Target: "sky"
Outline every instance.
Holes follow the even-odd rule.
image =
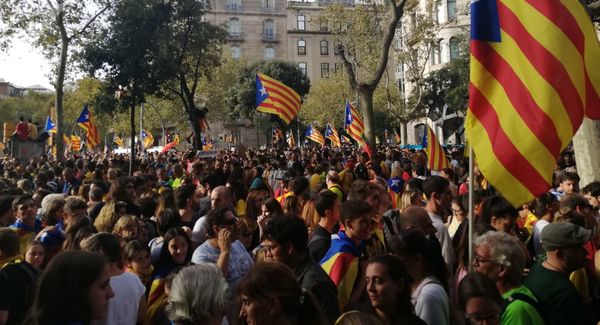
[[[6,52],[0,52],[0,79],[22,87],[26,87],[34,85],[41,85],[52,90],[55,89],[50,85],[50,81],[48,75],[51,69],[47,61],[41,53],[41,50],[31,46],[28,42],[24,40],[14,39],[11,48]]]

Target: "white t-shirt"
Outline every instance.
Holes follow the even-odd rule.
[[[192,230],[191,240],[195,243],[200,244],[204,243],[206,239],[207,234],[207,230],[205,224],[206,216],[201,216],[196,222]]]
[[[452,242],[447,226],[443,223],[442,219],[439,215],[432,213],[428,211],[428,213],[432,222],[433,226],[437,229],[436,236],[440,243],[442,250],[442,255],[448,267],[450,273],[452,277],[452,275],[454,260],[454,251]]]
[[[449,319],[449,301],[447,293],[435,278],[431,277],[427,277],[414,289],[411,296],[411,300],[415,309],[415,314],[429,325],[445,325],[450,324]]]
[[[120,275],[111,277],[110,284],[115,295],[110,299],[106,319],[102,321],[94,321],[92,325],[99,325],[103,324],[110,325],[134,325],[137,323],[138,311],[141,299],[145,299],[145,288],[138,276],[130,272],[125,272]]]

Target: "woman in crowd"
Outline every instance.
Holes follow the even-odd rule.
[[[494,282],[487,276],[481,273],[475,272],[469,274],[463,278],[458,288],[458,306],[464,317],[464,324],[486,324],[493,325],[500,324],[500,319],[504,302]]]
[[[112,231],[112,233],[116,235],[121,241],[123,246],[128,242],[138,239],[139,229],[139,225],[136,217],[131,215],[126,215],[119,218],[116,223]]]
[[[79,251],[67,251],[57,255],[49,264],[39,280],[37,293],[26,324],[34,325],[57,324],[88,324],[93,320],[101,320],[105,318],[110,300],[114,295],[111,287],[108,264],[102,256],[94,253]]]
[[[256,264],[240,282],[238,288],[238,297],[241,305],[239,316],[241,324],[265,325],[274,324],[306,324],[317,325],[324,324],[324,319],[314,297],[311,293],[301,288],[292,270],[283,264],[275,263]]]
[[[151,285],[149,290],[148,299],[147,318],[146,316],[144,324],[153,324],[154,315],[160,315],[166,304],[165,283],[165,278],[174,270],[179,267],[189,265],[192,253],[192,243],[187,233],[180,228],[171,228],[166,232],[157,262],[154,265],[154,271],[151,277]]]
[[[176,325],[190,325],[195,324],[218,325],[222,324],[224,312],[227,300],[227,294],[228,286],[220,270],[215,264],[201,263],[202,264],[185,267],[174,277],[170,287],[169,300],[166,308],[169,319]]]
[[[420,318],[415,315],[413,306],[411,302],[411,280],[401,260],[395,256],[389,255],[382,255],[369,260],[366,272],[366,288],[370,302],[370,307],[366,311],[375,316],[385,324],[425,324]]]
[[[407,271],[413,281],[412,286],[412,302],[415,308],[416,315],[429,324],[449,324],[449,304],[448,291],[449,271],[441,253],[439,246],[434,246],[431,240],[426,238],[423,234],[415,230],[410,230],[401,235],[404,249],[399,252],[399,256],[406,266]]]

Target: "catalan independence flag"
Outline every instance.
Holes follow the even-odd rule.
[[[75,135],[71,135],[70,138],[71,150],[74,151],[80,151],[82,148],[81,138],[79,136]]]
[[[100,143],[100,139],[97,128],[93,120],[92,114],[87,104],[83,108],[82,112],[77,120],[77,125],[83,128],[86,132],[86,141],[88,148],[92,149],[93,148]]]
[[[57,132],[57,128],[53,121],[52,120],[51,116],[47,116],[47,117],[44,130],[49,133],[55,133]]]
[[[331,141],[332,148],[333,147],[341,147],[341,141],[336,129],[329,123],[327,123],[325,131],[325,137]]]
[[[433,130],[426,123],[425,134],[423,141],[423,146],[426,150],[428,162],[428,168],[433,171],[440,171],[444,168],[449,168],[449,163],[444,151]]]
[[[297,116],[301,106],[301,96],[291,88],[280,82],[264,74],[257,74],[256,79],[256,101],[257,111],[276,115],[287,124],[289,124],[291,120]]]
[[[161,311],[164,307],[168,298],[165,291],[165,281],[170,272],[172,272],[174,268],[170,267],[162,267],[155,271],[151,278],[150,287],[148,294],[147,307],[146,312],[146,316],[144,319],[144,325],[154,324],[156,320],[155,318]]]
[[[154,142],[154,138],[152,134],[148,131],[146,130],[142,130],[141,136],[144,148],[148,149],[148,148],[152,147],[152,146]]]
[[[569,143],[581,124],[584,116],[595,119],[600,118],[600,48],[595,30],[584,8],[578,0],[479,0],[471,2],[471,20],[469,108],[465,124],[468,142],[472,145],[478,165],[484,177],[515,206],[529,201],[548,190],[552,184],[552,173],[556,160],[560,153]]]
[[[360,114],[356,108],[348,101],[346,101],[345,110],[345,130],[353,139],[357,141],[359,145],[364,146],[366,143],[363,137],[364,133],[364,123]]]
[[[349,300],[359,273],[358,264],[363,248],[355,244],[353,240],[346,236],[345,231],[340,231],[337,238],[332,239],[331,245],[325,256],[319,263],[337,287],[338,297],[338,302],[341,310],[343,310]]]
[[[325,141],[323,135],[316,129],[311,125],[309,125],[306,131],[305,136],[307,138],[321,145],[322,147],[325,143]]]

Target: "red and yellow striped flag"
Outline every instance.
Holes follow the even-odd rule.
[[[331,141],[331,146],[334,147],[341,147],[341,141],[336,129],[329,123],[327,123],[325,131],[325,137]]]
[[[264,74],[259,73],[256,77],[256,101],[257,111],[277,115],[287,124],[298,115],[298,113],[301,107],[301,98],[299,94],[291,88],[280,82]]]
[[[444,168],[449,168],[449,163],[444,151],[433,130],[426,124],[425,135],[423,139],[423,146],[426,150],[427,157],[428,161],[428,168],[433,171],[440,171]]]
[[[345,130],[353,139],[357,141],[360,146],[364,146],[366,143],[363,137],[364,133],[364,123],[360,114],[356,108],[348,101],[346,101],[345,110]]]
[[[583,117],[600,118],[600,49],[596,33],[588,15],[579,0],[478,0],[471,3],[471,55],[469,108],[465,125],[469,142],[473,148],[478,165],[485,178],[515,206],[531,200],[549,189],[552,184],[552,173],[556,160],[560,153],[569,143],[582,122]]]
[[[309,125],[305,134],[306,138],[307,138],[315,142],[320,144],[322,147],[325,143],[325,140],[322,134],[316,129],[311,125]]]
[[[82,146],[81,145],[81,139],[80,137],[75,135],[71,135],[70,138],[71,151],[80,151]]]

